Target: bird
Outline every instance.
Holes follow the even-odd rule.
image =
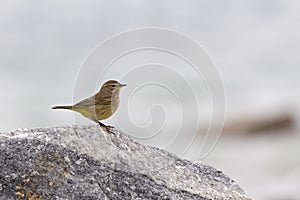
[[[120,89],[127,84],[122,84],[115,80],[109,80],[103,84],[98,92],[94,95],[90,97],[80,101],[74,105],[62,106],[55,106],[51,109],[66,109],[74,111],[79,113],[85,117],[95,122],[106,129],[108,133],[111,126],[104,125],[101,121],[108,118],[112,116],[116,111],[119,105],[119,99]]]

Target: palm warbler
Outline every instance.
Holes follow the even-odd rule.
[[[70,106],[55,106],[51,108],[54,109],[67,109],[75,111],[80,113],[84,116],[97,123],[101,126],[107,128],[105,129],[109,132],[108,128],[110,127],[108,126],[107,126],[99,121],[99,120],[103,120],[108,118],[114,114],[118,107],[119,103],[119,97],[120,89],[124,86],[126,86],[126,84],[121,84],[118,82],[114,80],[109,80],[103,84],[99,92],[92,96],[79,102],[74,105]]]

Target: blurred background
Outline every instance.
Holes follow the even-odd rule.
[[[300,14],[300,2],[296,0],[278,1],[263,0],[241,1],[230,0],[222,1],[140,1],[136,0],[122,1],[23,1],[0,1],[0,109],[0,132],[25,127],[49,127],[76,124],[78,115],[65,111],[51,111],[51,106],[59,104],[69,104],[86,97],[98,89],[101,84],[96,83],[84,93],[74,97],[74,89],[82,64],[92,50],[101,42],[115,34],[131,29],[146,27],[158,27],[172,29],[188,35],[204,47],[215,64],[223,81],[226,95],[226,113],[224,129],[216,146],[203,161],[223,171],[239,183],[245,191],[256,199],[300,199],[300,135],[299,131],[300,105],[300,66],[300,30],[299,26]],[[145,90],[133,99],[137,108],[132,110],[132,121],[137,120],[142,126],[149,123],[149,115],[138,109],[144,105],[153,105],[168,102],[171,97],[158,90]],[[209,99],[203,94],[198,100],[202,127],[208,126],[209,113]],[[135,76],[128,76],[123,79],[129,85],[139,79],[143,79],[144,70]],[[180,156],[192,160],[198,160],[197,153],[191,150]],[[106,79],[123,77],[121,72],[112,71],[105,76]],[[140,58],[144,55],[137,54],[131,58],[119,61],[120,65]],[[140,139],[143,143],[162,147],[158,139],[149,141]],[[150,117],[158,119],[162,112],[154,110]],[[194,126],[195,120],[191,117],[184,126]],[[170,126],[175,128],[176,120],[169,116]],[[175,129],[165,129],[166,139]],[[123,107],[121,103],[118,120],[122,120]],[[167,71],[164,78],[176,85],[176,79],[168,79]],[[184,135],[178,135],[179,140],[190,134],[186,128]],[[189,105],[189,98],[187,94],[182,105]],[[129,96],[124,88],[121,101]],[[137,134],[132,127],[131,135],[143,134],[139,128]],[[156,57],[155,53],[148,53],[147,59]],[[167,149],[176,153],[176,145]],[[191,71],[191,81],[197,85],[197,78],[193,79]],[[83,125],[91,122],[81,118]],[[115,124],[115,120],[109,120],[105,123]],[[172,111],[179,113],[175,105]],[[187,108],[193,111],[193,106]]]

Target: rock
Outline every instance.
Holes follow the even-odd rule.
[[[154,147],[146,146],[138,143],[125,134],[115,129],[112,129],[113,134],[105,133],[99,126],[91,125],[89,126],[76,126],[49,128],[20,129],[10,132],[0,134],[0,165],[1,169],[0,182],[0,199],[36,199],[114,199],[250,199],[237,183],[220,171],[203,163],[185,160],[165,151]]]

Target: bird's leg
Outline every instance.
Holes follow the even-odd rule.
[[[100,125],[100,127],[104,127],[108,133],[114,133],[110,131],[111,130],[109,129],[114,127],[110,126],[104,124],[96,119],[93,119],[93,121],[94,121]]]
[[[99,121],[97,121],[98,124],[103,127],[108,127],[106,125]]]

